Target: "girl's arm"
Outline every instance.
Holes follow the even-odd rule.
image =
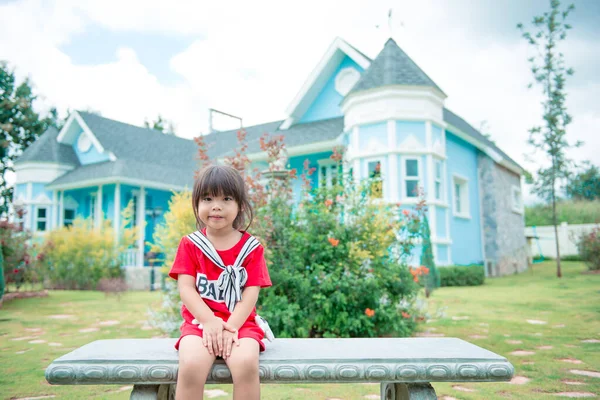
[[[260,290],[260,286],[250,286],[243,289],[242,294],[242,300],[236,304],[233,312],[228,320],[229,325],[233,328],[238,329],[244,324],[255,306],[258,299],[259,292]]]

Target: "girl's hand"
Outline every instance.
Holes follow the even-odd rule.
[[[216,316],[203,323],[203,345],[208,348],[209,354],[216,356],[222,354],[222,349],[224,321]]]
[[[224,359],[226,360],[231,354],[232,346],[234,342],[237,346],[241,345],[239,343],[238,333],[237,331],[233,333],[228,331],[224,331],[223,334],[223,354],[219,355]]]

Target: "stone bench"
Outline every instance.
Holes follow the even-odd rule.
[[[493,382],[510,380],[514,372],[513,366],[503,357],[477,346],[456,338],[354,338],[350,339],[275,339],[260,356],[260,383],[345,383],[368,382],[381,383],[381,399],[437,399],[430,382]],[[163,400],[174,399],[179,356],[174,348],[175,339],[115,339],[92,342],[53,361],[45,373],[48,383],[59,385],[74,385],[129,384],[134,386],[130,399],[143,400],[158,399]],[[223,384],[232,382],[230,373],[223,360],[216,360],[206,383]]]

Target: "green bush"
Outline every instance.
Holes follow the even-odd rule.
[[[561,201],[557,203],[557,223],[565,222],[569,224],[581,224],[600,223],[600,201]],[[527,206],[525,209],[525,222],[526,226],[548,226],[553,224],[552,219],[552,205],[538,204],[533,206]]]
[[[441,287],[454,286],[476,286],[484,284],[485,276],[485,272],[483,266],[479,265],[474,265],[470,266],[454,266],[440,267],[439,270],[441,281]]]
[[[561,256],[561,261],[581,262],[584,261],[580,255],[577,254],[573,255],[569,255]]]
[[[18,291],[25,285],[37,282],[37,270],[34,253],[36,245],[31,243],[32,239],[30,232],[22,230],[19,225],[8,221],[6,218],[0,221],[0,250],[2,251],[3,265],[3,278],[6,291],[8,287],[15,287]]]
[[[594,228],[591,232],[583,233],[580,237],[578,243],[578,247],[579,253],[581,257],[585,262],[590,270],[594,270],[596,271],[600,270],[600,228]]]
[[[45,281],[45,286],[55,289],[76,289],[95,290],[102,278],[119,278],[123,276],[123,272],[121,268],[121,254],[136,242],[137,230],[131,226],[132,214],[132,203],[123,212],[123,226],[118,239],[109,220],[103,220],[101,228],[94,228],[92,220],[76,218],[71,226],[48,232],[45,238],[38,258]]]
[[[268,238],[268,258],[273,286],[261,293],[259,312],[266,317],[274,331],[281,337],[369,337],[390,335],[409,336],[415,327],[415,313],[411,306],[420,287],[414,280],[404,258],[412,249],[408,243],[397,244],[396,233],[401,232],[414,237],[420,234],[420,214],[397,217],[397,208],[374,202],[365,191],[375,186],[367,182],[361,187],[349,185],[318,189],[305,196],[292,216],[280,198],[273,201],[260,213],[273,216],[280,227]],[[389,251],[396,248],[400,251]]]

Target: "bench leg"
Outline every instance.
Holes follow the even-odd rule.
[[[381,384],[381,400],[437,400],[437,396],[434,389],[430,383],[405,383],[383,382]]]
[[[164,384],[166,385],[135,385],[132,392],[130,396],[130,400],[170,400],[174,399],[174,385]]]

